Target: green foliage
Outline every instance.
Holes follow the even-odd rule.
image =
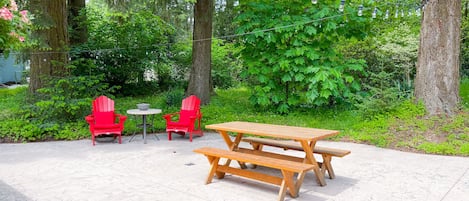
[[[462,18],[461,23],[462,23],[461,30],[461,39],[462,37],[461,46],[461,56],[460,54],[461,60],[461,77],[469,77],[469,17],[468,13],[469,11],[467,7],[466,7],[464,11],[465,12],[466,12],[464,17]],[[463,8],[464,10],[464,5]]]
[[[351,40],[347,40],[340,46],[341,50],[347,57],[354,58],[365,58],[367,65],[365,71],[368,73],[360,79],[363,84],[362,92],[354,97],[355,105],[368,115],[374,115],[389,112],[398,106],[399,100],[405,100],[413,97],[413,79],[415,76],[415,66],[417,59],[418,39],[418,35],[412,31],[408,24],[403,23],[400,25],[396,26],[394,30],[389,31],[372,38],[370,37],[363,41]]]
[[[111,10],[112,12],[131,13],[136,13],[142,11],[147,11],[152,13],[157,16],[161,17],[164,21],[170,23],[178,31],[174,34],[181,35],[187,36],[190,31],[191,33],[192,23],[187,19],[193,16],[193,7],[196,0],[182,0],[177,1],[169,0],[103,0],[87,0],[87,6],[97,7],[102,10],[107,9]]]
[[[213,87],[225,89],[235,86],[240,82],[240,75],[243,67],[241,58],[239,56],[240,48],[235,47],[234,44],[218,39],[212,39],[212,50],[211,59],[212,69],[211,74]],[[166,88],[186,88],[187,84],[186,76],[190,73],[192,63],[192,43],[188,40],[181,40],[171,47],[173,52],[172,59],[174,61],[170,66],[172,70],[169,76],[173,82],[172,85]]]
[[[0,108],[3,112],[0,116],[0,138],[10,141],[38,141],[54,139],[61,140],[67,140],[80,139],[88,135],[86,123],[83,118],[90,113],[92,99],[102,94],[109,94],[113,91],[115,87],[109,87],[106,83],[102,82],[104,76],[100,75],[94,76],[73,76],[61,78],[51,79],[46,87],[39,90],[27,100],[27,87],[22,87],[11,89],[0,89]]]
[[[460,91],[461,103],[466,109],[469,109],[469,78],[466,78],[461,81]]]
[[[426,152],[431,153],[442,154],[447,155],[451,155],[455,153],[456,152],[455,147],[448,143],[434,143],[426,142],[418,146],[418,149],[422,150],[426,150]]]
[[[396,101],[400,104],[399,105],[391,114],[390,112],[391,115],[404,120],[413,119],[416,117],[420,117],[424,116],[426,111],[425,106],[422,102],[418,102],[416,105],[413,100],[405,100],[403,101]]]
[[[89,114],[91,108],[90,104],[95,97],[105,94],[109,96],[111,94],[119,87],[117,86],[109,86],[109,84],[104,81],[104,74],[97,74],[95,75],[72,75],[64,77],[51,77],[45,87],[38,89],[36,94],[31,94],[31,101],[34,104],[25,106],[27,109],[28,119],[38,122],[45,130],[61,131],[59,124],[70,123],[82,120],[85,115]],[[92,70],[96,68],[94,64],[89,62],[89,60],[75,60],[68,67],[72,73],[84,69],[88,69]],[[58,125],[59,129],[55,129]]]
[[[253,79],[254,92],[251,100],[257,105],[264,107],[275,107],[277,112],[286,113],[295,107],[305,104],[319,106],[345,101],[361,88],[357,78],[364,72],[365,62],[359,59],[345,59],[335,47],[342,38],[354,38],[363,39],[369,33],[370,25],[370,18],[357,16],[355,8],[350,6],[344,11],[347,15],[342,15],[336,8],[335,1],[322,1],[321,4],[313,5],[308,0],[278,1],[274,4],[266,0],[262,0],[245,3],[241,2],[240,8],[242,12],[236,20],[239,25],[238,34],[248,33],[240,41],[244,47],[241,52],[247,68],[247,75]]]
[[[183,99],[184,97],[184,91],[182,90],[171,90],[166,93],[166,103],[169,107],[170,106],[180,107]]]
[[[5,119],[13,117],[18,114],[17,110],[20,110],[20,104],[17,104],[24,101],[23,97],[25,96],[26,92],[25,87],[19,87],[12,89],[4,88],[0,88],[0,111],[2,111],[0,114],[0,118],[5,118]]]
[[[212,69],[211,74],[214,87],[224,89],[235,86],[240,82],[240,75],[243,69],[242,60],[239,56],[240,48],[235,47],[234,43],[230,43],[217,39],[213,39],[212,46],[212,53],[211,57],[212,59]]]
[[[36,125],[32,124],[29,120],[25,118],[23,110],[27,88],[23,87],[19,87],[14,89],[0,89],[0,110],[3,112],[0,115],[0,143],[4,138],[8,141],[34,141],[42,139],[42,131]]]
[[[16,142],[21,141],[36,141],[44,139],[43,132],[40,127],[38,127],[24,119],[7,119],[9,120],[4,120],[0,125],[0,137],[2,138],[6,138],[8,139]]]
[[[202,128],[209,124],[231,121],[245,121],[329,129],[338,130],[342,133],[331,140],[351,141],[370,144],[381,147],[394,147],[411,150],[421,150],[429,153],[433,153],[469,156],[469,115],[468,111],[459,114],[455,117],[441,117],[423,118],[425,111],[422,104],[414,104],[410,101],[401,102],[398,107],[391,112],[377,115],[370,119],[364,119],[357,116],[357,111],[352,110],[348,107],[337,106],[333,107],[299,108],[285,115],[280,115],[275,112],[259,110],[256,106],[251,104],[248,98],[252,91],[247,87],[239,87],[226,90],[216,89],[216,94],[209,105],[202,106],[203,119]],[[90,138],[88,127],[82,117],[75,122],[53,123],[34,121],[21,115],[26,113],[20,109],[24,104],[27,88],[18,88],[16,89],[0,89],[0,109],[5,112],[0,115],[0,140],[26,142],[56,139],[57,140],[68,140]],[[150,103],[152,108],[159,108],[163,110],[163,114],[179,111],[183,91],[173,92],[141,97],[115,97],[116,113],[124,114],[127,109],[135,108],[137,103]],[[136,131],[142,131],[136,125],[140,122],[141,118],[128,115],[128,119],[125,124],[124,135],[129,135]],[[157,114],[153,122],[153,131],[158,132],[164,132],[165,122]],[[87,107],[92,107],[89,101]],[[433,131],[434,135],[427,135]],[[90,108],[85,109],[89,112]]]
[[[100,95],[112,93],[117,87],[109,87],[107,83],[102,82],[103,78],[102,74],[97,76],[71,76],[62,78],[52,79],[47,86],[38,90],[35,103],[31,108],[33,112],[31,118],[36,119],[43,123],[52,122],[74,122],[80,119],[81,120],[90,110],[90,104],[94,98]]]
[[[171,59],[173,62],[170,67],[171,71],[168,71],[170,80],[173,82],[166,82],[169,84],[165,89],[177,88],[178,89],[185,89],[188,84],[187,76],[190,72],[192,64],[192,45],[191,40],[187,39],[180,39],[175,44],[171,46],[172,57]]]
[[[167,64],[170,62],[167,53],[175,30],[169,25],[156,16],[147,11],[132,12],[124,14],[120,13],[105,12],[101,9],[96,7],[90,7],[87,14],[88,19],[89,39],[87,43],[79,47],[75,47],[75,51],[80,53],[76,56],[93,59],[98,67],[88,71],[89,69],[82,70],[86,75],[101,74],[105,75],[104,80],[112,86],[122,86],[118,92],[123,95],[138,95],[152,93],[158,90],[158,85],[165,85],[164,81],[171,80],[167,77],[169,69]]]
[[[4,51],[7,53],[12,50],[19,50],[26,47],[30,45],[28,39],[30,35],[31,21],[31,16],[29,15],[27,10],[19,10],[22,8],[19,8],[15,1],[5,0],[0,0],[0,13],[2,13],[0,16],[0,54]]]

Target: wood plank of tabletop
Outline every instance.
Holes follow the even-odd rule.
[[[333,130],[320,129],[303,127],[268,124],[238,121],[229,122],[216,124],[206,125],[206,128],[215,130],[220,131],[224,131],[262,136],[277,138],[291,139],[296,140],[318,140],[329,137],[339,134],[339,131]]]

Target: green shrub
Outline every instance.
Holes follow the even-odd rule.
[[[8,140],[16,142],[31,141],[39,141],[45,139],[44,131],[41,130],[41,128],[25,119],[16,118],[14,119],[3,120],[0,124],[0,137]]]
[[[239,53],[242,48],[236,47],[231,43],[225,42],[219,39],[214,39],[212,43],[212,75],[213,86],[216,88],[226,89],[231,87],[236,86],[241,82],[240,74],[243,69],[241,56],[240,58]]]
[[[165,98],[166,96],[166,102],[167,106],[173,107],[172,106],[176,107],[180,107],[183,99],[184,97],[184,91],[180,90],[171,90],[167,92]]]
[[[74,122],[80,119],[81,120],[84,116],[90,112],[92,100],[100,95],[110,95],[117,87],[111,87],[106,83],[102,82],[103,77],[99,75],[97,76],[72,76],[61,78],[51,79],[45,87],[37,90],[37,94],[34,95],[34,105],[31,105],[31,119],[35,119],[42,123],[51,122]]]
[[[419,40],[418,35],[407,23],[402,23],[401,25],[397,25],[393,30],[382,33],[374,37],[370,37],[363,41],[358,41],[353,39],[344,41],[340,47],[342,52],[348,57],[353,58],[365,58],[367,64],[365,70],[367,74],[361,78],[362,88],[362,92],[353,96],[355,105],[360,109],[363,115],[370,116],[387,113],[397,108],[401,100],[409,99],[413,97],[413,79],[415,76],[415,65],[417,58],[417,53]]]
[[[234,46],[234,44],[218,39],[213,39],[212,41],[211,68],[212,84],[214,88],[226,89],[238,85],[240,82],[240,76],[242,69],[242,60],[239,56],[240,48]],[[190,72],[192,64],[192,45],[191,41],[182,39],[173,46],[171,51],[173,52],[172,57],[174,61],[172,64],[169,78],[174,82],[169,86],[163,89],[183,88],[185,89],[188,81],[186,80],[187,76]]]
[[[238,42],[243,46],[241,53],[247,69],[246,74],[249,80],[254,80],[250,84],[253,88],[253,94],[250,100],[258,107],[272,108],[279,113],[287,113],[297,107],[306,105],[321,106],[345,102],[361,88],[358,78],[364,71],[365,64],[364,60],[357,58],[345,58],[338,50],[339,41],[345,38],[353,38],[364,39],[370,32],[370,18],[355,16],[356,11],[354,7],[347,7],[345,12],[354,14],[347,15],[347,18],[337,17],[336,4],[329,1],[316,5],[306,4],[302,1],[277,1],[274,5],[270,1],[262,0],[260,1],[241,3],[240,8],[243,12],[237,16],[236,21],[239,25],[237,32],[244,35]],[[324,21],[318,19],[329,18]]]
[[[460,73],[462,78],[469,78],[469,17],[467,14],[468,10],[467,9],[469,8],[466,8],[466,15],[463,17],[461,29],[461,39],[462,37],[461,44],[461,68]]]
[[[132,96],[158,92],[160,83],[157,81],[168,81],[167,75],[168,67],[167,63],[171,63],[168,52],[175,31],[173,27],[155,15],[146,10],[136,12],[122,13],[107,11],[101,8],[91,7],[87,9],[89,36],[88,42],[76,48],[76,51],[80,53],[78,57],[92,59],[98,68],[94,68],[79,75],[93,75],[100,74],[104,75],[104,81],[112,86],[121,86],[116,92],[123,96]]]

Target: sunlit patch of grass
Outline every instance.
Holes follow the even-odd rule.
[[[417,149],[421,150],[427,153],[437,154],[448,155],[455,155],[459,153],[458,147],[455,147],[452,143],[446,142],[442,143],[438,143],[424,142],[417,147]]]
[[[27,87],[18,87],[13,89],[5,88],[0,88],[0,111],[2,111],[0,114],[0,121],[2,118],[9,118],[9,117],[18,113],[22,105],[21,103],[24,103],[27,91]]]
[[[465,108],[469,109],[469,78],[465,78],[465,79],[461,81],[460,90],[461,103]]]

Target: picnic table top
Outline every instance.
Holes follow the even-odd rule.
[[[301,140],[314,141],[337,135],[340,131],[313,128],[279,125],[269,124],[249,122],[238,121],[229,122],[216,124],[206,125],[206,128],[221,131],[233,132],[246,134],[250,134],[269,137],[286,139]]]

